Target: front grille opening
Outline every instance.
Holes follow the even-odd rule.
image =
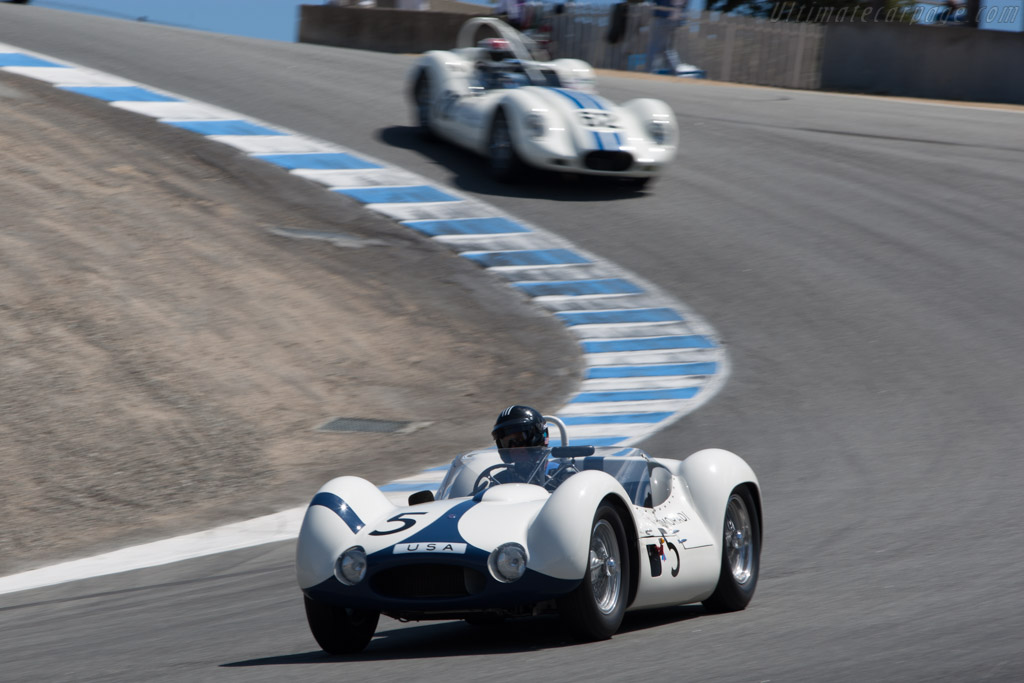
[[[591,151],[585,157],[584,161],[588,169],[603,171],[624,171],[630,168],[633,162],[633,158],[631,154],[627,152],[620,151],[600,150],[602,151]]]
[[[473,569],[451,565],[425,564],[419,564],[392,568],[379,572],[371,578],[370,585],[373,591],[384,597],[403,599],[429,599],[466,597],[482,592],[486,585],[486,577],[483,573]]]

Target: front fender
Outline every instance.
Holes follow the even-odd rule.
[[[507,92],[492,114],[487,127],[488,134],[484,136],[482,152],[486,152],[486,143],[490,137],[490,131],[499,112],[505,116],[513,143],[517,152],[525,163],[541,166],[545,165],[549,158],[559,158],[574,157],[579,153],[574,140],[574,123],[561,108],[554,106],[550,100],[540,96],[532,87]],[[533,137],[526,125],[526,118],[532,114],[538,114],[543,118],[547,131],[542,137]]]
[[[661,100],[650,98],[639,98],[628,101],[621,105],[621,109],[629,114],[641,129],[645,137],[650,137],[648,126],[650,122],[656,119],[666,122],[670,135],[668,140],[662,146],[676,148],[679,143],[679,132],[677,120],[674,112],[668,104]]]
[[[377,487],[367,480],[358,477],[346,476],[330,480],[317,492],[306,511],[299,534],[296,552],[296,570],[299,587],[305,589],[316,585],[333,576],[335,560],[341,552],[352,545],[356,535],[368,521],[373,521],[385,516],[396,508]]]
[[[613,478],[606,473],[594,470],[587,470],[574,475],[557,488],[538,514],[528,533],[529,567],[555,578],[579,581],[583,577],[589,562],[591,527],[596,509],[607,496],[616,496],[629,510],[629,499],[623,487]],[[625,519],[627,529],[631,526]]]

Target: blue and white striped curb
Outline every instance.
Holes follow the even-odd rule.
[[[108,102],[112,106],[153,118],[162,123],[202,135],[344,195],[469,259],[556,317],[578,341],[586,369],[579,388],[555,414],[567,423],[573,444],[630,446],[677,420],[709,400],[725,382],[729,368],[727,356],[713,328],[683,304],[644,279],[537,226],[511,216],[496,207],[349,148],[312,138],[238,113],[50,57],[0,44],[0,70],[48,82],[56,87]],[[391,493],[437,488],[448,466],[440,465],[380,487]],[[260,518],[276,530],[266,538],[280,541],[278,515]],[[203,533],[204,544],[218,530]],[[228,525],[229,534],[237,534],[238,525]]]

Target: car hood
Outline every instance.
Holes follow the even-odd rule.
[[[383,552],[398,554],[411,553],[464,554],[473,549],[489,552],[505,542],[517,542],[526,545],[527,531],[550,495],[543,487],[525,484],[503,484],[475,497],[443,500],[396,509],[383,518],[369,522],[356,536],[355,543],[362,546],[368,554]]]
[[[616,151],[623,147],[649,144],[644,133],[641,123],[635,120],[633,116],[621,107],[602,96],[564,88],[532,86],[523,89],[529,90],[534,97],[542,101],[545,107],[564,122],[578,150],[607,150]]]

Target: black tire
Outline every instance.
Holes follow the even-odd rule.
[[[488,144],[488,158],[492,177],[500,182],[513,183],[520,179],[523,171],[523,164],[516,151],[507,121],[503,111],[499,110],[491,126],[491,132]]]
[[[616,633],[620,626],[626,610],[629,591],[631,571],[629,563],[628,542],[623,523],[615,507],[604,502],[595,514],[590,537],[590,556],[589,565],[582,582],[572,593],[558,601],[558,609],[563,619],[576,637],[586,641],[607,639]],[[616,560],[609,565],[609,558]]]
[[[432,104],[430,97],[430,80],[425,70],[420,73],[415,82],[412,95],[414,110],[414,118],[420,135],[430,138],[433,134],[430,125],[431,106]]]
[[[710,612],[728,612],[744,610],[752,598],[758,582],[761,545],[760,522],[752,496],[746,487],[739,487],[731,493],[726,509],[723,530],[722,558],[719,581],[713,594],[702,603]]]
[[[365,649],[375,632],[379,618],[379,612],[367,610],[359,610],[315,602],[304,596],[305,609],[309,626],[316,641],[325,652],[334,655],[358,653]]]

